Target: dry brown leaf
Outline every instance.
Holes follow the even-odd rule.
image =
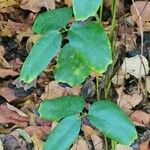
[[[81,87],[72,87],[74,88],[67,87],[63,87],[59,86],[58,82],[54,81],[51,81],[45,88],[45,92],[42,94],[41,99],[51,99],[63,96],[70,95],[79,95],[80,91],[81,91]]]
[[[119,86],[123,84],[124,82],[125,76],[126,78],[125,72],[121,69],[119,69],[119,70],[112,79],[113,84]]]
[[[94,146],[94,150],[103,150],[103,140],[97,135],[91,135],[91,138],[93,142]]]
[[[3,46],[1,44],[0,47],[0,56],[4,56],[5,52],[5,50]]]
[[[21,8],[25,10],[29,10],[33,12],[39,12],[41,8],[42,7],[46,7],[48,9],[55,9],[55,1],[53,0],[33,0],[35,1],[31,0],[22,0],[20,6]]]
[[[149,66],[148,61],[145,57],[141,55],[142,56],[137,55],[136,56],[129,58],[125,58],[121,68],[125,73],[128,73],[136,77],[136,78],[140,78],[148,74],[149,72]]]
[[[150,124],[150,115],[142,111],[138,110],[136,111],[132,114],[131,114],[130,118],[136,123],[147,126],[148,125]]]
[[[3,144],[1,140],[0,141],[0,150],[4,150]]]
[[[34,87],[36,87],[36,82],[37,80],[36,79],[31,82],[27,84],[28,83],[23,83],[22,80],[21,82],[19,77],[15,79],[12,83],[14,85],[18,88],[22,88],[26,91],[31,88]]]
[[[34,133],[32,137],[31,138],[32,142],[33,141],[34,146],[34,150],[43,150],[43,146],[44,142],[38,138],[36,134]]]
[[[15,22],[11,20],[8,20],[7,22],[7,26],[8,26],[11,32],[11,34],[14,34],[19,32],[23,32],[27,30],[29,28],[31,28],[31,26],[27,25],[29,24],[23,23]]]
[[[36,134],[39,139],[42,139],[43,138],[50,133],[51,129],[51,127],[49,126],[28,126],[28,127],[24,129],[26,133],[27,132],[30,136],[33,136],[33,134]]]
[[[147,77],[146,78],[146,88],[149,94],[150,92],[150,76],[149,76]]]
[[[65,0],[65,4],[69,6],[70,8],[72,5],[72,0]]]
[[[0,78],[4,78],[8,76],[10,76],[14,77],[20,74],[12,69],[4,69],[0,68]]]
[[[3,57],[5,53],[5,50],[3,46],[1,44],[0,47],[0,68],[12,68],[10,64],[6,61],[4,57]]]
[[[131,5],[131,12],[133,20],[137,23],[138,27],[139,27],[141,26],[140,21],[138,14],[136,10],[137,9],[141,17],[142,21],[143,30],[146,31],[150,31],[150,14],[149,16],[150,12],[150,8],[149,10],[150,6],[150,2],[146,1],[139,1],[135,2],[135,3]],[[135,7],[136,5],[136,9]]]
[[[95,130],[89,126],[85,125],[82,125],[82,129],[86,138],[88,138],[93,135],[98,135],[99,133]]]
[[[86,141],[83,137],[79,137],[76,143],[75,142],[70,150],[88,150],[88,146]]]
[[[130,110],[141,102],[143,98],[142,94],[138,94],[140,93],[138,91],[134,91],[134,93],[130,95],[129,94],[125,94],[123,91],[123,88],[121,87],[117,89],[116,89],[119,96],[117,100],[117,104],[128,114],[126,115],[129,115],[134,111]]]
[[[150,150],[150,139],[146,141],[141,143],[140,148],[140,150]]]
[[[7,103],[3,104],[1,104],[0,107],[0,123],[3,124],[11,123],[15,124],[19,127],[26,127],[28,125],[29,119],[27,115],[22,112],[18,109],[11,105]]]
[[[21,65],[22,65],[22,61],[18,58],[15,59],[11,60],[10,59],[9,63],[15,71],[18,71],[16,72],[20,71]]]
[[[4,97],[8,102],[10,102],[18,98],[17,97],[16,95],[15,97],[15,91],[13,89],[6,87],[1,87],[0,90],[0,96]]]
[[[0,0],[0,9],[3,8],[9,7],[12,6],[17,6],[19,4],[19,0]]]
[[[116,150],[133,150],[133,148],[131,147],[119,144],[117,144],[117,146]]]
[[[7,25],[7,22],[1,21],[0,22],[0,35],[3,37],[7,37],[5,36],[11,37],[13,34],[11,32],[10,26]]]
[[[11,65],[6,61],[4,57],[0,55],[0,68],[11,68]]]

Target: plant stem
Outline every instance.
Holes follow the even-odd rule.
[[[100,21],[100,19],[98,15],[96,13],[95,17],[98,24]]]
[[[111,140],[112,149],[110,150],[116,150],[117,143],[115,142],[117,141]]]
[[[99,88],[99,78],[97,74],[96,79],[96,95],[98,101],[100,97]]]
[[[113,55],[114,53],[114,36],[116,24],[116,10],[117,6],[116,5],[116,0],[112,0],[111,4],[112,12],[112,21],[110,35],[110,40],[112,51]]]
[[[110,70],[110,74],[109,76],[105,76],[105,99],[108,99],[109,97],[110,90],[111,86],[111,77],[116,61],[114,58],[116,57],[114,57],[115,55],[115,40],[114,36],[116,24],[116,7],[117,9],[116,5],[116,1],[118,0],[112,0],[111,2],[112,18],[112,22],[111,26],[110,37],[109,36],[112,52],[112,56],[113,60],[112,65]]]
[[[104,134],[105,147],[105,150],[108,150],[108,143],[107,138]]]
[[[102,23],[102,19],[103,9],[103,0],[102,0],[100,10],[100,20],[99,18],[100,24]]]

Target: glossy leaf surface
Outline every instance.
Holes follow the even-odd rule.
[[[81,121],[79,117],[77,116],[71,116],[69,117],[68,117],[62,120],[50,134],[48,137],[48,138],[44,146],[44,150],[68,150],[69,148],[75,140],[77,137],[80,130],[81,125]]]
[[[37,76],[45,69],[52,59],[57,53],[60,47],[61,43],[61,36],[59,32],[57,31],[52,31],[45,34],[45,35],[38,40],[36,44],[32,47],[31,51],[25,61],[22,67],[21,72],[20,79],[27,83],[29,83],[35,79],[36,79]]]
[[[88,66],[87,61],[80,51],[75,48],[74,48],[67,44],[62,50],[62,51],[58,59],[58,60],[55,71],[54,75],[56,80],[62,82],[67,83],[72,86],[78,85],[82,83],[87,77],[90,73],[90,68]]]
[[[108,65],[112,62],[112,58],[111,53],[110,44],[106,34],[102,26],[96,23],[92,23],[82,24],[76,23],[70,28],[69,33],[69,44],[73,47],[78,51],[80,52],[83,57],[84,55],[84,57],[88,63],[89,66],[91,70],[100,74],[107,70]]]
[[[104,134],[108,137],[120,143],[125,145],[129,145],[134,142],[134,141],[137,137],[137,133],[135,128],[133,124],[126,115],[120,108],[120,107],[113,103],[107,100],[98,101],[94,103],[91,107],[89,111],[89,115],[88,117],[91,123],[100,130]]]
[[[77,114],[78,113],[82,112],[82,111],[84,107],[84,99],[82,97],[78,96],[64,96],[62,97],[61,97],[49,100],[45,100],[42,102],[41,103],[39,109],[40,117],[44,119],[51,120],[59,120],[63,118],[68,116]]]
[[[73,0],[73,10],[75,15],[75,19],[78,21],[79,20],[84,20],[91,16],[95,16],[96,13],[101,4],[102,0]]]
[[[50,10],[43,13],[39,14],[35,20],[32,28],[34,32],[41,34],[45,33],[49,31],[56,30],[58,30],[66,26],[69,21],[69,19],[70,19],[72,15],[72,11],[71,8],[70,8],[64,7],[66,8],[61,8],[53,10]]]

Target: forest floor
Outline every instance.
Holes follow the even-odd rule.
[[[32,31],[32,25],[37,15],[41,12],[46,11],[45,3],[40,0],[0,0],[0,150],[42,150],[43,144],[51,130],[56,126],[56,122],[46,121],[40,118],[37,110],[40,103],[43,99],[51,99],[66,95],[82,95],[86,100],[87,104],[92,103],[96,96],[96,85],[95,75],[90,75],[81,86],[71,87],[66,84],[56,82],[53,75],[53,69],[55,65],[55,60],[51,62],[47,68],[40,74],[38,78],[29,84],[22,83],[19,78],[21,67],[33,45],[37,40],[39,36]],[[117,4],[117,12],[116,19],[117,23],[116,30],[116,63],[111,81],[110,98],[121,108],[122,108],[135,124],[138,134],[138,139],[129,147],[118,144],[117,146],[117,150],[150,150],[150,70],[149,72],[150,58],[150,2],[146,1],[139,1],[137,8],[141,14],[139,18],[133,3],[129,0],[124,0],[124,4],[121,0]],[[72,146],[71,150],[101,150],[105,146],[104,142],[103,135],[98,134],[96,130],[92,129],[88,124],[83,125],[80,137],[76,143]],[[112,16],[111,18],[110,2],[109,0],[105,0],[102,19],[106,32],[109,32]],[[47,9],[54,9],[66,6],[71,7],[71,0],[47,0]],[[99,86],[100,98],[104,99],[104,89],[105,81],[103,77],[99,77]]]

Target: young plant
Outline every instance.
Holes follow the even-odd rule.
[[[54,72],[54,76],[57,81],[67,83],[72,86],[81,84],[93,71],[98,75],[100,75],[107,70],[108,65],[112,63],[112,53],[110,43],[103,27],[98,22],[90,21],[83,21],[91,16],[95,16],[98,9],[102,1],[98,0],[91,1],[87,0],[73,0],[73,10],[76,21],[72,24],[68,30],[65,28],[72,15],[72,8],[61,8],[44,12],[38,15],[33,25],[33,31],[43,35],[32,48],[30,53],[23,65],[21,71],[20,79],[28,83],[35,79],[47,66],[54,56],[58,55],[58,60]],[[82,97],[76,96],[68,96],[54,99],[55,100],[44,100],[40,105],[39,110],[41,118],[52,120],[60,121],[57,127],[52,131],[47,140],[44,147],[45,150],[50,149],[55,150],[63,150],[68,149],[78,136],[82,122],[81,120],[84,115],[79,115],[82,111],[84,107],[84,101]],[[137,135],[134,125],[132,123],[118,106],[109,101],[105,101],[101,100],[93,103],[87,115],[88,118],[93,125],[102,131],[104,135],[122,144],[129,145],[133,142]],[[64,31],[68,33],[69,44],[64,45],[59,55],[57,54],[61,48],[61,44],[62,38],[60,33]]]
[[[51,120],[60,121],[59,123],[50,134],[44,146],[44,150],[52,149],[53,150],[65,150],[69,148],[77,138],[81,127],[82,125],[82,119],[83,117],[87,117],[92,124],[108,137],[119,143],[126,145],[129,145],[133,143],[134,139],[138,138],[137,137],[137,134],[135,128],[133,124],[128,118],[125,114],[120,108],[120,107],[108,100],[102,100],[94,102],[90,108],[88,114],[85,114],[82,112],[84,107],[84,100],[82,97],[78,96],[63,96],[65,97],[61,97],[54,99],[48,100],[44,100],[40,105],[39,109],[40,117],[44,119]]]

